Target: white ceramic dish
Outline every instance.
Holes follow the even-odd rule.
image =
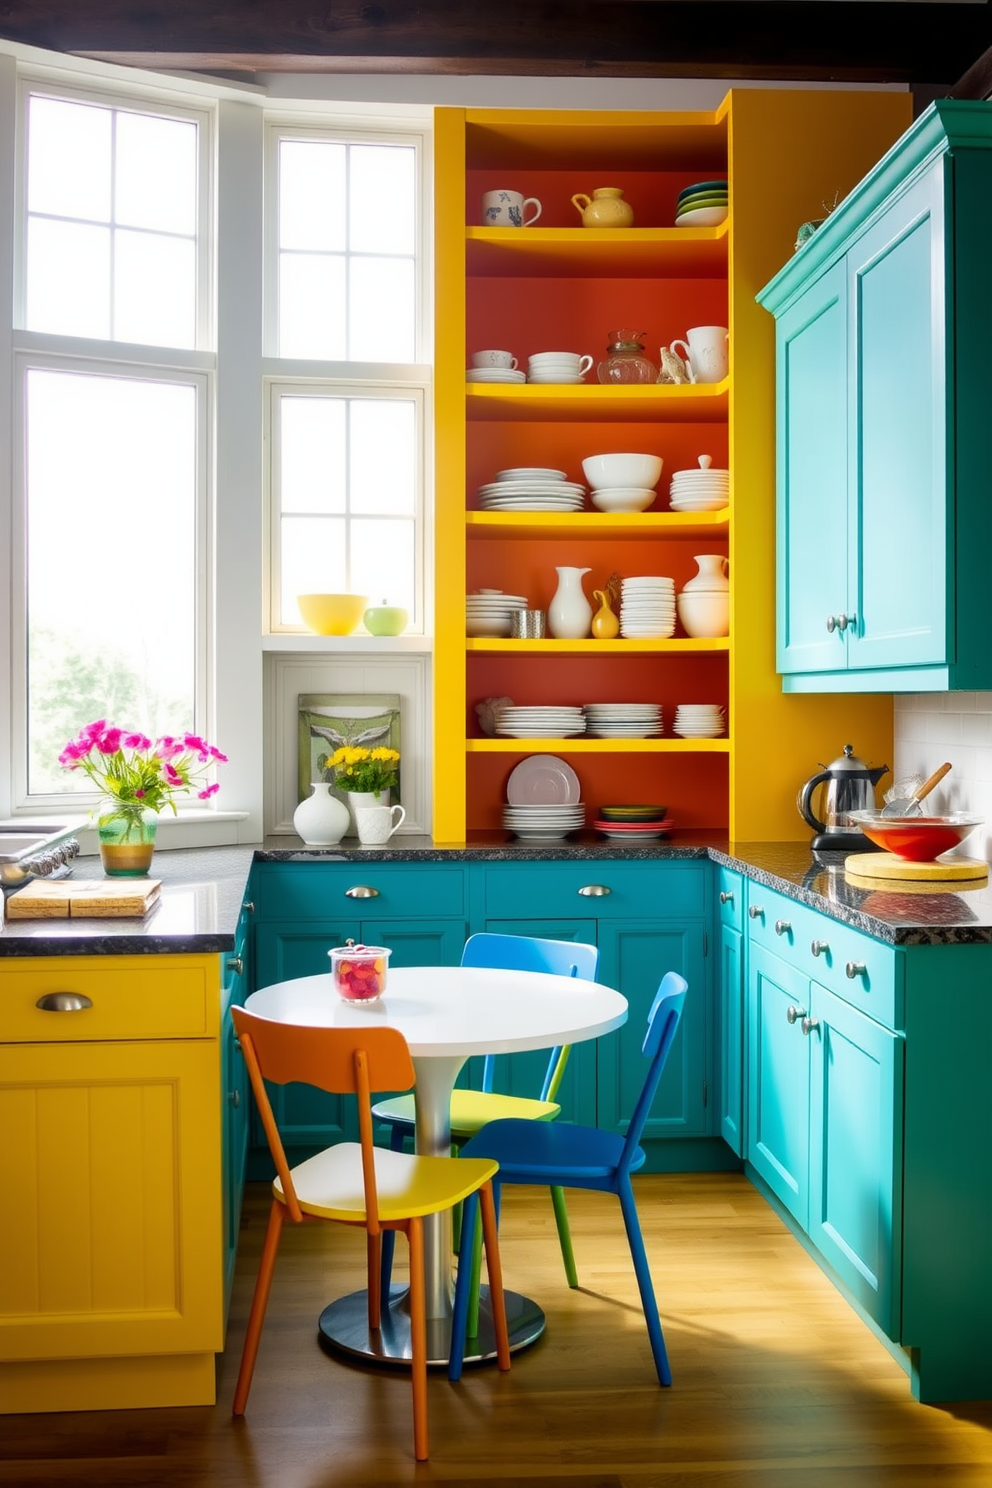
[[[554,755],[534,755],[523,759],[511,773],[506,786],[507,801],[511,804],[572,804],[581,802],[581,786],[575,771],[564,761]]]
[[[519,467],[498,471],[496,475],[496,482],[523,480],[546,480],[564,481],[566,477],[566,472],[549,468],[537,467]]]
[[[599,510],[607,513],[620,512],[640,512],[645,510],[655,502],[657,493],[652,489],[630,488],[602,489],[592,491],[590,498],[592,505]]]
[[[663,458],[651,454],[618,452],[588,456],[582,462],[583,473],[590,485],[596,489],[623,487],[637,487],[643,489],[656,486],[663,468]]]
[[[676,221],[676,226],[683,227],[697,227],[716,226],[721,224],[727,219],[729,208],[714,206],[685,211],[679,215]]]

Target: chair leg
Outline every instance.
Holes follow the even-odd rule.
[[[390,1289],[395,1247],[395,1232],[390,1230],[382,1232],[381,1241],[380,1290],[381,1297],[388,1303]],[[395,1125],[390,1128],[390,1150],[402,1152],[406,1133],[403,1127]]]
[[[560,1186],[552,1186],[550,1190],[568,1287],[575,1289],[579,1286],[564,1191]]]
[[[427,1348],[424,1250],[422,1220],[417,1216],[408,1221],[407,1231],[410,1253],[410,1290],[411,1368],[413,1399],[415,1456],[417,1461],[425,1461],[428,1457],[427,1372]]]
[[[381,1322],[381,1244],[384,1232],[380,1231],[377,1235],[367,1234],[367,1277],[368,1317],[370,1331],[378,1330]]]
[[[285,1206],[274,1198],[271,1208],[245,1336],[241,1362],[231,1414],[237,1416],[243,1415],[251,1385],[283,1225],[285,1218]]]
[[[663,1386],[670,1386],[672,1382],[671,1372],[659,1316],[654,1290],[632,1188],[628,1179],[617,1188],[646,1323],[659,1382]]]
[[[474,1273],[475,1241],[481,1234],[476,1223],[478,1207],[477,1194],[471,1194],[462,1205],[462,1231],[453,1307],[448,1376],[450,1381],[456,1382],[461,1378],[467,1336],[475,1336],[477,1328],[478,1294],[472,1288],[477,1285]],[[469,1320],[473,1301],[476,1314],[475,1332],[471,1331]]]
[[[480,1192],[483,1230],[485,1238],[487,1268],[489,1281],[491,1306],[496,1337],[498,1367],[504,1371],[510,1369],[510,1352],[498,1234],[498,1224],[492,1182],[484,1185]]]
[[[468,1311],[466,1325],[466,1333],[469,1338],[478,1336],[481,1276],[483,1247],[483,1235],[480,1225],[473,1228],[470,1258],[470,1286]]]

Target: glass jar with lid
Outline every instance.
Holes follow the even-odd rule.
[[[641,384],[654,383],[658,375],[658,369],[645,354],[643,342],[646,332],[632,329],[619,329],[608,332],[609,343],[606,358],[598,364],[597,373],[599,381],[604,384]]]

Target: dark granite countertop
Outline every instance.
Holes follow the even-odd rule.
[[[729,843],[717,834],[679,833],[672,839],[628,845],[590,836],[559,843],[525,845],[506,840],[499,834],[467,843],[439,845],[424,837],[399,838],[383,849],[342,846],[324,849],[308,847],[291,837],[271,838],[257,845],[157,852],[152,874],[163,883],[161,899],[145,919],[7,921],[0,933],[0,956],[18,956],[221,952],[232,948],[248,875],[253,862],[501,862],[607,860],[643,862],[711,859],[839,921],[893,945],[992,943],[992,891],[987,884],[977,887],[928,885],[865,889],[846,882],[842,857],[814,859],[805,843]],[[79,859],[75,872],[83,878],[97,868],[96,859]]]

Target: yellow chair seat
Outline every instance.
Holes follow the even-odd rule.
[[[450,1210],[495,1175],[498,1165],[488,1159],[454,1162],[448,1157],[423,1157],[377,1148],[374,1152],[379,1221],[383,1223]],[[342,1143],[317,1154],[290,1170],[300,1210],[315,1217],[349,1223],[364,1223],[367,1217],[361,1143]],[[273,1183],[273,1195],[283,1203],[287,1202],[278,1176]]]
[[[505,1095],[495,1092],[456,1089],[452,1092],[450,1111],[451,1132],[453,1139],[468,1139],[492,1120],[514,1118],[533,1120],[551,1120],[559,1114],[561,1107],[557,1102]],[[373,1108],[373,1117],[381,1121],[408,1124],[412,1133],[415,1123],[415,1096],[403,1095],[377,1103]]]

